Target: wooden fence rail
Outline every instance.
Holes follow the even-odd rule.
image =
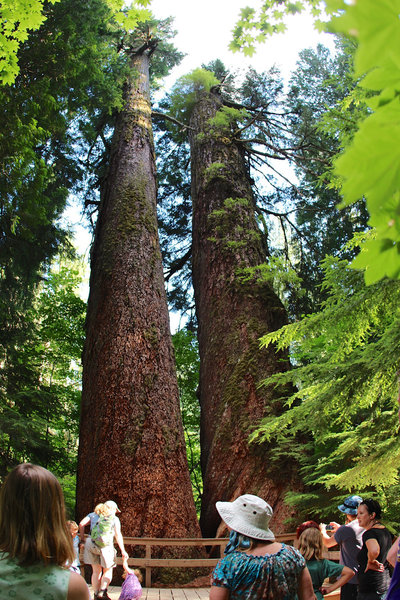
[[[144,584],[147,588],[151,587],[152,581],[152,568],[163,567],[195,568],[204,567],[214,567],[223,555],[224,548],[228,542],[228,538],[152,538],[124,537],[124,545],[128,547],[131,546],[144,546],[145,550],[145,557],[140,557],[130,556],[127,564],[131,567],[145,568],[145,577]],[[214,551],[217,546],[219,556],[212,558],[167,558],[165,559],[152,557],[152,547],[163,547],[161,546],[184,547],[192,546],[203,547],[211,547]],[[294,533],[275,535],[277,541],[287,543],[291,545],[296,545],[296,537]],[[325,557],[335,561],[339,560],[339,551],[325,551]],[[116,563],[122,565],[122,558],[117,556]],[[81,562],[83,562],[83,551],[81,554]]]

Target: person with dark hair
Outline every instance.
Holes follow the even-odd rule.
[[[318,523],[312,520],[307,520],[309,521],[305,521],[298,526],[296,530],[296,539],[299,539],[301,535],[306,529],[310,528],[314,528],[319,530],[319,526]]]
[[[380,523],[382,513],[380,503],[373,499],[366,499],[358,506],[358,520],[360,524],[365,530],[362,537],[363,543],[362,547],[358,555],[359,566],[358,573],[358,600],[383,600],[389,587],[390,581],[390,575],[387,562],[387,556],[392,544],[392,536],[385,526]]]
[[[74,560],[74,552],[71,534],[67,527],[63,494],[59,483],[54,475],[42,467],[28,463],[17,465],[8,475],[0,491],[0,600],[89,600],[89,589],[83,578],[77,573],[72,572],[65,566]]]
[[[315,600],[311,578],[305,564],[305,560],[297,550],[291,546],[276,542],[274,534],[269,528],[269,522],[273,513],[272,508],[262,499],[249,493],[238,497],[234,502],[217,502],[216,507],[221,517],[231,531],[230,541],[225,550],[225,557],[219,561],[213,572],[210,600],[255,600],[265,598],[274,598],[274,600],[292,600],[297,597],[301,600]]]
[[[355,575],[346,583],[340,588],[341,600],[357,600],[358,590],[357,584],[358,582],[357,574],[358,566],[358,554],[362,546],[362,535],[364,530],[360,525],[357,519],[357,509],[362,500],[360,496],[356,495],[352,495],[345,498],[342,504],[338,505],[338,510],[346,515],[346,522],[343,526],[333,521],[329,523],[333,535],[330,536],[327,532],[327,527],[323,522],[319,525],[325,547],[330,548],[338,544],[340,548],[340,563],[348,567],[354,571]]]

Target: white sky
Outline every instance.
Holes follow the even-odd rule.
[[[260,72],[265,71],[275,64],[280,67],[282,73],[286,79],[295,65],[299,51],[306,47],[315,46],[319,41],[333,48],[332,35],[320,34],[314,29],[311,15],[295,15],[287,20],[288,28],[285,33],[275,35],[266,43],[258,47],[258,51],[250,58],[240,53],[233,53],[227,49],[232,36],[232,31],[240,13],[240,9],[249,6],[256,8],[261,5],[261,0],[181,0],[152,0],[150,7],[156,18],[174,17],[174,28],[178,31],[173,43],[179,50],[187,55],[167,79],[167,85],[171,85],[178,77],[215,59],[221,59],[227,68],[247,68],[251,66]]]

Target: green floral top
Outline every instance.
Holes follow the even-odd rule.
[[[6,554],[0,552],[0,596],[1,600],[66,600],[67,596],[70,572],[55,565],[48,565],[38,564],[27,566],[21,566],[14,560],[8,558]]]

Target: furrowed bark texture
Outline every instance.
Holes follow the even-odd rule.
[[[217,95],[204,93],[198,100],[191,117],[191,160],[193,215],[193,281],[198,322],[200,359],[201,455],[204,486],[200,523],[203,536],[214,536],[221,521],[214,505],[219,500],[229,501],[244,493],[252,493],[262,497],[274,507],[273,525],[278,530],[284,530],[283,520],[291,514],[283,502],[283,493],[294,484],[293,468],[290,464],[270,465],[268,445],[249,445],[248,438],[252,428],[264,416],[282,410],[279,403],[273,403],[281,392],[270,388],[257,389],[259,382],[271,374],[288,368],[287,357],[271,347],[267,350],[259,350],[259,337],[286,324],[286,314],[283,306],[270,285],[254,277],[247,283],[240,282],[238,275],[241,269],[262,264],[267,258],[255,217],[254,201],[242,151],[233,141],[229,131],[210,129],[209,119],[214,117],[222,102]]]
[[[200,535],[190,482],[179,406],[178,391],[158,236],[156,210],[156,176],[149,96],[149,56],[145,53],[132,58],[132,79],[127,83],[124,108],[119,115],[114,134],[109,172],[103,191],[91,262],[90,292],[87,319],[87,335],[83,359],[83,389],[77,489],[77,518],[82,518],[99,502],[114,499],[122,510],[120,517],[124,536],[196,537]]]

